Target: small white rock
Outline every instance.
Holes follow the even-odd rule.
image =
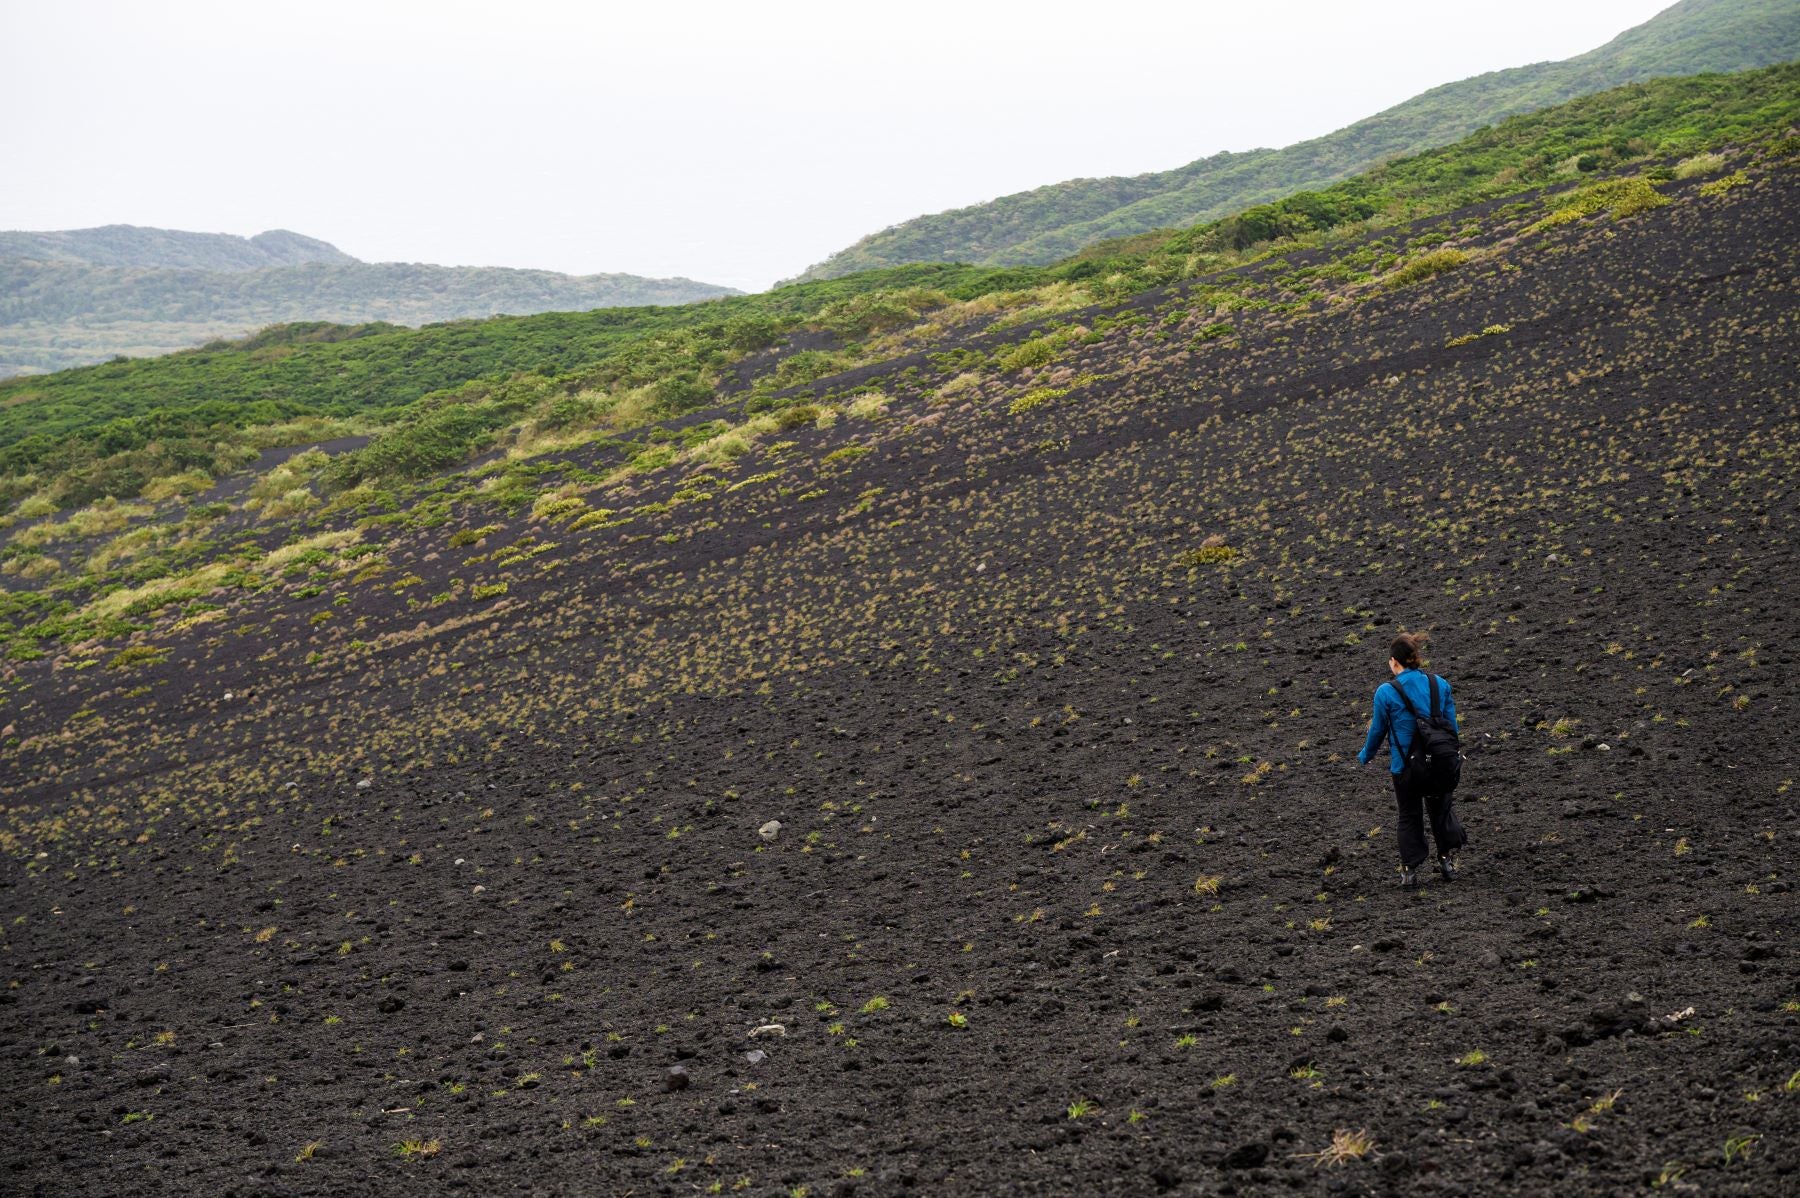
[[[771,842],[776,840],[782,828],[780,821],[772,820],[762,825],[757,832],[764,841]]]

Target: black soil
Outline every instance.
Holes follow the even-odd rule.
[[[1191,311],[1170,291],[1037,378],[990,380],[933,404],[940,377],[894,374],[887,417],[786,434],[727,466],[675,468],[593,506],[656,507],[623,526],[579,531],[520,515],[476,545],[449,548],[450,527],[386,537],[379,569],[312,596],[284,586],[233,599],[224,618],[150,635],[168,660],[130,673],[53,658],[11,666],[3,782],[0,1190],[11,1193],[1159,1194],[1800,1193],[1800,960],[1795,959],[1796,469],[1800,464],[1800,173],[1785,169],[1634,217],[1489,238],[1475,261],[1414,288],[1354,290],[1310,313]],[[1393,632],[1428,628],[1473,746],[1459,803],[1473,841],[1456,882],[1400,894],[1386,774],[1352,764]],[[1339,1166],[1320,1156],[1338,1132],[1365,1132],[1373,1147]],[[424,604],[428,594],[500,579],[505,595]],[[502,568],[493,551],[530,536],[532,554]],[[1185,556],[1218,533],[1235,555]],[[1030,387],[1067,390],[1014,411]]]

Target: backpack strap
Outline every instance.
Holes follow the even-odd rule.
[[[1397,676],[1391,684],[1393,689],[1400,699],[1414,722],[1414,732],[1408,754],[1408,758],[1422,748],[1425,724],[1398,681]],[[1433,697],[1435,700],[1435,688],[1433,688]]]
[[[1428,707],[1431,720],[1434,724],[1441,718],[1442,710],[1437,676],[1428,673],[1428,686],[1429,702]]]

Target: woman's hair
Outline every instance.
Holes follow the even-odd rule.
[[[1425,633],[1402,633],[1395,638],[1390,647],[1390,656],[1404,668],[1418,668],[1422,663],[1421,653],[1427,638]]]

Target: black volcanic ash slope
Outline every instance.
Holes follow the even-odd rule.
[[[1795,764],[1782,753],[1794,714],[1800,172],[1773,166],[1726,188],[1674,183],[1667,207],[1537,228],[1541,206],[1463,214],[1411,231],[1467,256],[1424,283],[1340,289],[1303,311],[1217,311],[1176,288],[1080,318],[1092,334],[1026,371],[957,375],[958,354],[887,369],[881,394],[725,458],[695,459],[502,522],[474,512],[426,532],[347,527],[288,583],[161,621],[136,658],[79,652],[12,665],[3,838],[7,1189],[71,1195],[208,1186],[232,1194],[537,1190],[657,1193],[1636,1193],[1659,1181],[1748,1196],[1793,1189],[1800,1129],[1800,976],[1794,955]],[[1475,843],[1465,881],[1397,895],[1385,778],[1349,766],[1389,635],[1429,627],[1477,750],[1461,798]],[[1365,1132],[1374,1149],[1338,1169],[1320,1161],[1336,1132]]]

